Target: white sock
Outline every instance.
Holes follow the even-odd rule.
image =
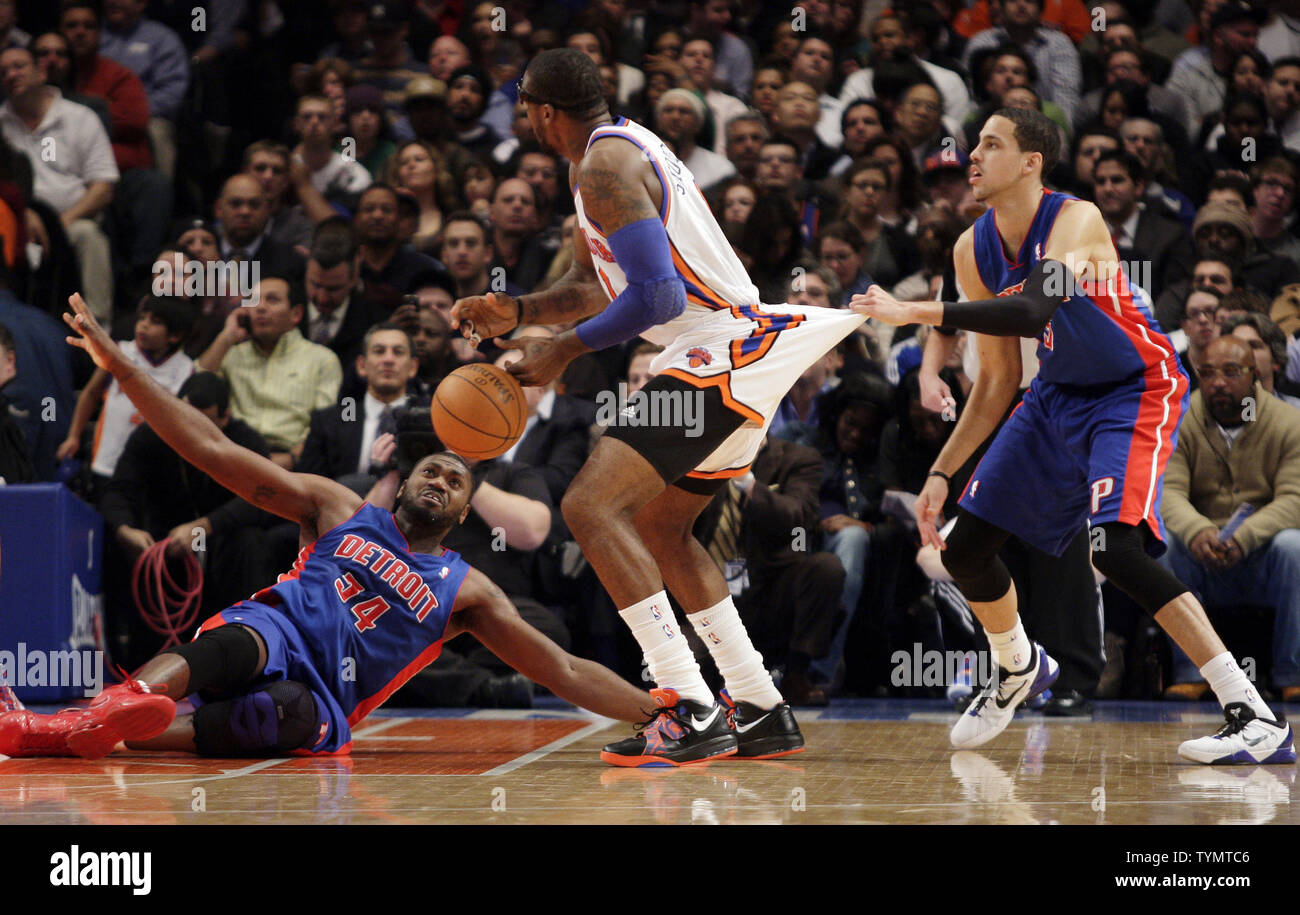
[[[700,673],[698,665],[683,633],[679,631],[674,614],[665,591],[660,591],[631,606],[619,611],[619,615],[626,621],[642,650],[651,675],[658,687],[673,689],[682,698],[712,706],[716,701]]]
[[[1254,686],[1229,652],[1225,652],[1212,659],[1200,668],[1200,672],[1205,678],[1222,706],[1235,702],[1246,703],[1258,717],[1274,720],[1278,719],[1263,701]]]
[[[1012,629],[1002,633],[991,633],[986,628],[985,632],[996,659],[1001,667],[1012,673],[1020,673],[1034,663],[1033,644],[1028,638],[1018,615],[1016,623]]]
[[[745,701],[766,710],[773,708],[784,700],[763,663],[762,656],[753,646],[730,596],[711,608],[687,616],[696,632],[707,647],[725,681],[727,690],[734,702]]]

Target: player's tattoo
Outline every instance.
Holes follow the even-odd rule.
[[[611,233],[617,229],[640,220],[658,218],[658,213],[635,172],[626,170],[616,170],[596,165],[583,168],[581,184],[584,207],[591,219]]]
[[[520,298],[520,324],[561,323],[587,316],[601,309],[606,303],[607,299],[599,284],[588,279],[585,271],[581,270],[575,263],[563,277],[547,290]]]

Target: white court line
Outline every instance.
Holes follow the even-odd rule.
[[[353,731],[353,739],[361,737],[372,737],[383,731],[402,723],[411,721],[416,719],[399,717],[379,720],[360,731]],[[394,739],[405,739],[403,738],[391,738]],[[421,739],[432,739],[430,738],[418,738]]]
[[[485,772],[481,773],[482,776],[495,776],[502,775],[520,768],[570,744],[606,729],[616,722],[612,719],[601,718],[589,725],[533,751]]]

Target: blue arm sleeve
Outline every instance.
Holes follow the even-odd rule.
[[[583,344],[595,351],[629,340],[649,328],[666,322],[680,315],[686,308],[685,286],[674,268],[668,237],[661,221],[655,218],[647,218],[625,226],[608,236],[609,247],[629,281],[627,287],[599,314],[579,326],[575,332]]]

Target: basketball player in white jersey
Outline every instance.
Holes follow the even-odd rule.
[[[739,619],[722,573],[691,532],[695,519],[720,489],[731,486],[743,512],[748,499],[769,497],[755,490],[751,466],[780,400],[804,370],[862,323],[862,316],[838,310],[763,303],[687,169],[658,137],[640,124],[608,116],[597,67],[582,53],[559,48],[536,55],[518,86],[535,134],[543,146],[568,158],[578,220],[573,267],[554,287],[517,299],[496,293],[461,300],[453,307],[452,322],[466,333],[501,335],[519,324],[558,323],[596,316],[554,339],[499,342],[525,355],[509,369],[523,385],[546,384],[577,356],[641,336],[666,348],[650,365],[655,377],[642,392],[641,414],[633,401],[599,442],[562,501],[563,517],[644,651],[660,707],[638,737],[607,746],[601,759],[622,767],[679,765],[724,756],[767,758],[800,751],[804,738]],[[675,625],[664,585],[683,607],[726,681],[721,708],[703,680],[685,638]],[[695,397],[690,420],[658,410],[658,425],[631,425],[630,419],[656,415],[649,407]]]

